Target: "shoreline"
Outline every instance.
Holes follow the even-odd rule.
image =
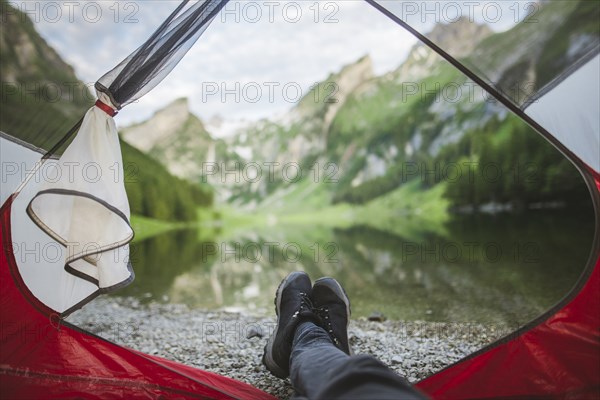
[[[282,399],[290,398],[294,392],[288,380],[281,380],[271,375],[261,363],[263,348],[275,325],[275,314],[267,317],[248,313],[191,309],[183,304],[162,304],[156,303],[142,304],[130,298],[101,297],[69,316],[67,321],[108,340],[124,346],[213,372],[248,383]],[[396,372],[414,383],[459,360],[507,333],[506,327],[493,326],[471,323],[440,323],[417,321],[395,321],[373,322],[363,318],[350,320],[349,340],[355,354],[367,354],[375,356]]]

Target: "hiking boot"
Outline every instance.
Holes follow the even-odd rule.
[[[300,322],[309,321],[316,321],[317,317],[312,313],[312,306],[310,298],[311,288],[311,282],[309,276],[303,272],[292,272],[281,282],[277,290],[275,300],[275,308],[277,316],[277,324],[265,347],[262,362],[271,373],[280,378],[285,379],[289,374],[289,363],[293,339],[295,331]]]
[[[351,352],[348,339],[348,330],[349,320],[351,312],[349,299],[341,285],[334,278],[325,277],[317,280],[313,286],[311,296],[315,312],[320,318],[322,322],[321,327],[326,330],[334,344],[341,350],[350,356]]]

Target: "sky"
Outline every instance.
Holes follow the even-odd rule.
[[[316,82],[325,80],[327,76],[367,54],[371,56],[376,74],[382,74],[399,66],[417,41],[412,36],[367,3],[361,0],[239,1],[232,0],[170,75],[157,87],[138,102],[123,109],[117,118],[118,125],[127,125],[147,118],[170,102],[180,97],[189,97],[191,111],[206,121],[216,116],[228,120],[255,120],[284,113]],[[145,41],[178,4],[177,0],[91,1],[10,1],[14,6],[28,14],[41,34],[75,70],[80,79],[91,84],[116,65]],[[384,3],[418,28],[427,31],[437,22],[453,22],[460,12],[478,22],[488,22],[494,31],[503,30],[512,25],[520,8],[525,12],[525,4],[506,2],[394,2]],[[502,8],[486,7],[487,3],[501,4]]]

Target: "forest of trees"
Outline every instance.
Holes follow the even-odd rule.
[[[454,162],[458,164],[475,161],[471,176],[465,173],[451,181],[447,179],[446,197],[456,206],[479,206],[486,203],[509,203],[517,209],[521,209],[533,203],[546,202],[558,202],[574,204],[583,204],[589,202],[589,195],[580,175],[569,161],[540,136],[516,117],[510,115],[505,121],[491,120],[482,131],[474,131],[464,136],[457,146],[449,148],[437,158],[440,163]]]
[[[412,179],[419,179],[425,189],[442,182],[446,185],[445,196],[451,203],[452,209],[466,206],[477,207],[489,203],[511,204],[516,209],[522,209],[534,203],[547,202],[558,202],[573,204],[582,204],[587,202],[589,198],[586,187],[573,165],[544,139],[515,116],[509,116],[504,119],[493,118],[483,128],[467,132],[458,143],[444,147],[436,157],[430,157],[422,153],[404,163],[398,163],[390,167],[385,175],[365,182],[355,187],[347,187],[335,194],[334,201],[356,204],[363,204],[395,189]],[[406,168],[410,164],[420,171],[412,175],[406,172]]]
[[[534,203],[555,202],[577,204],[586,203],[589,199],[586,187],[574,166],[548,142],[519,118],[511,114],[491,117],[485,123],[464,132],[457,142],[447,142],[434,156],[427,150],[449,123],[465,121],[471,122],[484,119],[481,108],[465,112],[455,108],[449,121],[430,111],[433,95],[423,97],[402,109],[384,111],[379,107],[376,114],[362,103],[376,102],[370,97],[347,105],[348,111],[340,113],[344,121],[334,121],[329,146],[344,148],[343,142],[351,137],[360,138],[368,152],[379,155],[391,146],[402,150],[410,140],[418,135],[421,141],[420,149],[408,156],[401,150],[384,175],[367,180],[358,185],[351,185],[349,181],[341,181],[333,197],[335,203],[363,204],[396,189],[411,179],[419,179],[425,189],[440,183],[446,184],[445,196],[451,203],[451,208],[457,209],[464,206],[477,207],[489,203],[511,204],[515,210],[522,209]],[[345,175],[351,178],[366,165],[365,157],[355,157]],[[361,121],[370,121],[369,130],[362,128]],[[417,169],[418,173],[406,173],[409,168]]]
[[[121,141],[123,156],[123,161],[125,177],[125,185],[132,214],[141,215],[161,220],[174,221],[192,221],[196,219],[198,207],[211,207],[213,200],[212,190],[172,176],[161,164],[125,142]]]

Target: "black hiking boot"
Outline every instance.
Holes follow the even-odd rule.
[[[351,354],[348,338],[348,325],[351,312],[349,299],[341,285],[333,278],[325,277],[317,280],[313,286],[311,296],[315,311],[322,321],[321,327],[326,330],[335,345],[347,354]]]
[[[317,317],[313,314],[311,301],[309,296],[311,292],[311,282],[309,276],[303,272],[292,272],[281,282],[277,290],[275,300],[275,306],[277,317],[277,324],[265,347],[262,362],[271,373],[276,376],[283,379],[289,376],[289,363],[291,352],[292,344],[295,332],[300,322],[309,321],[317,321]]]

